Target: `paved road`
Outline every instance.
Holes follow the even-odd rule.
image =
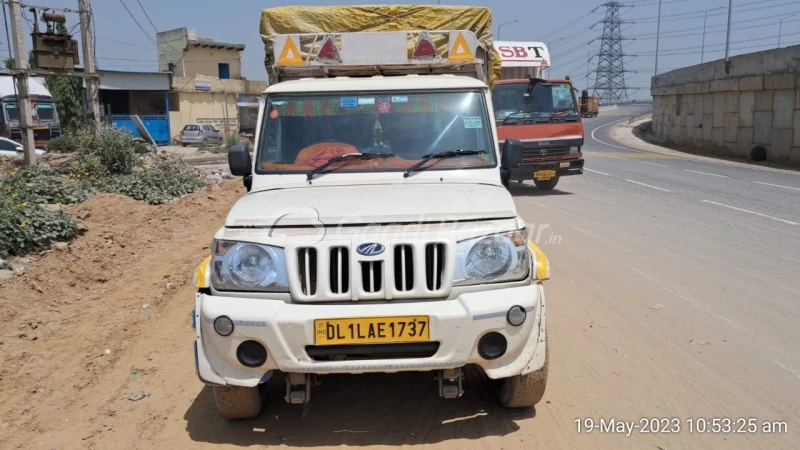
[[[511,187],[521,213],[540,236],[539,243],[554,263],[553,277],[548,286],[548,324],[554,361],[547,396],[553,403],[545,411],[562,430],[534,422],[533,427],[570,447],[575,443],[574,419],[583,417],[629,419],[645,417],[675,417],[685,422],[678,435],[642,434],[614,443],[634,448],[798,448],[800,384],[800,174],[714,163],[638,151],[613,139],[611,131],[617,121],[641,112],[641,107],[622,109],[586,122],[586,174],[562,179],[554,192],[540,192],[528,183]],[[686,420],[691,417],[740,417],[789,422],[789,434],[706,435],[689,432]],[[604,447],[617,437],[593,437],[591,443]]]

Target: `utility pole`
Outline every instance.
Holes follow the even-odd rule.
[[[32,127],[32,111],[30,95],[28,73],[18,73],[14,75],[17,87],[17,100],[19,115],[19,124],[24,152],[24,167],[29,167],[36,164],[36,159],[34,135]],[[22,26],[22,12],[19,0],[8,0],[11,23],[15,68],[22,69],[28,69],[28,56],[25,47],[25,43]]]
[[[506,22],[498,25],[497,39],[500,40],[500,37],[501,27],[510,24],[517,23],[518,21],[519,20],[514,20],[512,21]]]
[[[79,0],[79,6],[81,37],[83,52],[84,69],[88,77],[84,78],[84,82],[87,92],[88,103],[90,119],[98,127],[101,120],[99,93],[99,78],[97,77],[94,47],[94,37],[92,33],[92,18],[90,0]]]
[[[706,25],[707,15],[708,11],[705,11],[704,14],[703,36],[702,40],[701,57],[701,64],[703,63],[704,59],[704,49],[706,33]]]
[[[598,59],[595,83],[593,87],[593,96],[601,99],[603,103],[607,105],[627,103],[629,99],[626,86],[625,73],[630,71],[624,69],[624,57],[628,56],[623,52],[622,41],[626,39],[622,36],[621,25],[627,23],[620,18],[619,10],[626,6],[616,0],[612,0],[597,8],[606,7],[606,12],[604,20],[597,22],[603,24],[603,31],[600,50],[596,53]]]
[[[729,47],[730,49],[730,37],[732,14],[732,6],[733,0],[729,0],[728,11],[727,31],[725,51],[725,70],[728,74],[730,70]]]
[[[655,71],[654,76],[658,76],[658,55],[659,51],[660,31],[660,27],[661,7],[663,1],[659,0],[658,12],[657,29],[656,49],[655,56]]]

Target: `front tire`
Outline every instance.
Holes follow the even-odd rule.
[[[545,358],[544,365],[538,370],[526,375],[519,375],[499,380],[495,393],[499,403],[506,408],[521,408],[532,407],[540,402],[545,392],[548,377],[549,357],[549,347],[547,339],[545,345]]]
[[[545,181],[543,180],[534,180],[535,185],[538,189],[545,190],[551,190],[555,188],[557,184],[559,179],[558,177],[555,177]]]
[[[213,388],[216,403],[219,413],[223,418],[232,420],[252,418],[258,415],[262,407],[262,397],[258,387],[240,387],[216,386]]]

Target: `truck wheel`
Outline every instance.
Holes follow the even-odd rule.
[[[214,387],[214,394],[217,407],[221,416],[226,419],[243,419],[255,417],[259,414],[262,406],[262,399],[260,391],[258,387]]]
[[[545,181],[534,180],[535,185],[538,189],[545,190],[550,190],[554,189],[558,182],[559,178],[555,177]]]
[[[549,356],[549,348],[548,341],[545,342],[545,361],[543,366],[538,370],[526,375],[519,375],[499,380],[495,393],[498,400],[501,405],[507,408],[519,408],[532,407],[539,403],[544,395],[548,376]]]

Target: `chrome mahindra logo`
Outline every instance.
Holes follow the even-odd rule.
[[[382,244],[376,243],[366,243],[358,246],[356,250],[360,254],[366,256],[375,256],[379,255],[384,252],[385,248]]]

